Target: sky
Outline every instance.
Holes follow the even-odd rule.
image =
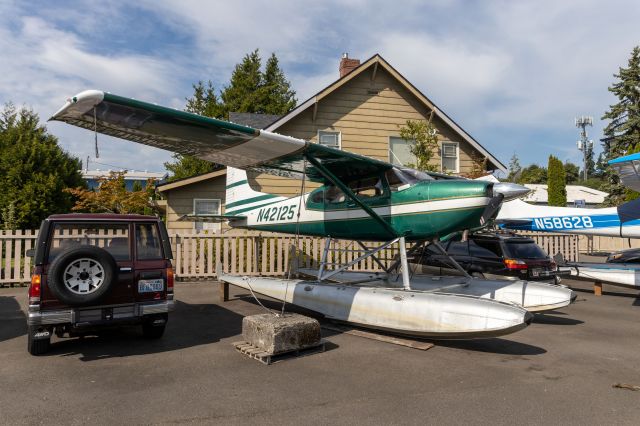
[[[258,48],[264,59],[275,52],[301,103],[337,78],[341,53],[364,60],[377,52],[506,165],[515,153],[523,166],[534,163],[545,165],[550,153],[565,161],[580,162],[574,118],[581,115],[594,116],[594,126],[588,130],[598,152],[605,122],[600,119],[615,99],[608,91],[620,66],[626,66],[632,48],[640,43],[640,1],[441,1],[233,1],[157,0],[119,1],[22,1],[0,0],[0,101],[33,108],[44,122],[70,97],[85,89],[96,89],[181,109],[192,92],[192,83],[210,79],[219,90],[227,83],[234,67],[244,55]],[[90,155],[90,168],[164,171],[163,163],[171,159],[171,152],[99,135],[100,158],[94,158],[92,133],[63,123],[50,122],[46,125],[66,151],[84,160]]]

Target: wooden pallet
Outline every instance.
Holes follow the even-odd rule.
[[[267,365],[291,358],[300,357],[317,353],[325,352],[325,341],[321,340],[319,344],[309,347],[277,354],[271,354],[262,350],[262,349],[256,347],[245,341],[235,342],[231,344],[241,353],[249,357],[257,360]]]

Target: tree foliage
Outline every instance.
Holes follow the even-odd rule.
[[[572,184],[578,182],[580,179],[581,173],[580,175],[580,170],[579,166],[567,161],[564,165],[565,172],[566,176],[566,183],[568,184]]]
[[[0,215],[4,226],[18,228],[37,228],[42,220],[51,214],[68,212],[73,205],[74,201],[71,194],[64,192],[65,188],[83,186],[80,160],[68,154],[58,145],[57,138],[47,133],[46,128],[39,124],[39,116],[31,110],[24,108],[17,110],[13,105],[7,104],[0,115]]]
[[[507,181],[514,182],[516,181],[519,176],[520,171],[521,172],[522,168],[520,164],[518,156],[514,153],[510,160],[508,168],[508,172]]]
[[[400,137],[410,144],[410,152],[416,157],[416,164],[407,164],[407,166],[423,171],[440,171],[438,166],[430,163],[438,146],[437,132],[431,121],[421,120],[407,120],[405,124],[400,127]]]
[[[193,85],[194,92],[191,98],[187,98],[186,110],[200,115],[228,120],[230,112],[241,112],[283,115],[295,108],[297,101],[295,97],[295,93],[280,66],[276,55],[272,53],[265,65],[263,73],[261,60],[258,49],[244,56],[241,62],[236,65],[231,76],[230,81],[218,95],[211,81],[205,83],[201,81]],[[218,167],[214,164],[191,156],[175,154],[173,162],[168,162],[164,164],[170,174],[168,180],[172,181],[212,171]]]
[[[543,184],[547,183],[547,169],[535,164],[529,166],[522,169],[520,173],[518,178],[516,179],[516,183],[521,184]]]
[[[476,153],[472,153],[471,156],[472,166],[470,171],[466,173],[461,173],[461,176],[471,179],[476,179],[491,174],[487,170],[488,159],[480,154]]]
[[[77,199],[76,203],[72,210],[81,212],[98,213],[135,214],[152,214],[157,213],[157,209],[155,205],[152,201],[154,190],[154,183],[152,179],[148,180],[145,189],[131,191],[127,191],[124,178],[126,171],[116,172],[111,171],[109,177],[100,177],[98,180],[98,189],[94,191],[80,187],[67,189],[67,192],[74,195]]]
[[[615,95],[618,100],[616,104],[610,105],[609,109],[601,119],[610,121],[603,131],[604,136],[601,140],[604,147],[605,159],[608,160],[640,150],[640,46],[636,46],[632,51],[626,68],[620,67],[618,73],[613,75],[617,80],[608,90]],[[610,194],[605,203],[609,205],[617,205],[627,200],[636,198],[639,194],[624,189],[615,174],[608,167],[605,172],[608,183],[606,189]]]
[[[548,161],[548,206],[558,206],[565,207],[567,199],[566,186],[566,176],[563,163],[557,158],[551,155]]]

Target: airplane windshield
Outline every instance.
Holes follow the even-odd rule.
[[[422,181],[434,180],[434,178],[423,172],[407,168],[402,168],[394,167],[386,172],[386,176],[389,186],[392,191],[398,191]]]

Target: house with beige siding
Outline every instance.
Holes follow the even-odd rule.
[[[400,129],[409,120],[431,120],[437,130],[438,148],[431,162],[442,172],[454,174],[467,174],[480,165],[490,171],[506,171],[506,167],[378,54],[363,62],[343,55],[339,65],[339,78],[283,117],[260,117],[254,114],[230,114],[231,121],[306,140],[401,165],[416,163],[410,151],[410,142],[400,138]],[[167,198],[167,222],[169,230],[196,231],[208,229],[214,232],[220,229],[219,225],[178,222],[177,217],[186,214],[224,213],[224,169],[199,176],[161,185],[157,188]],[[300,193],[300,181],[261,174],[249,173],[250,184],[258,191],[290,196]]]

